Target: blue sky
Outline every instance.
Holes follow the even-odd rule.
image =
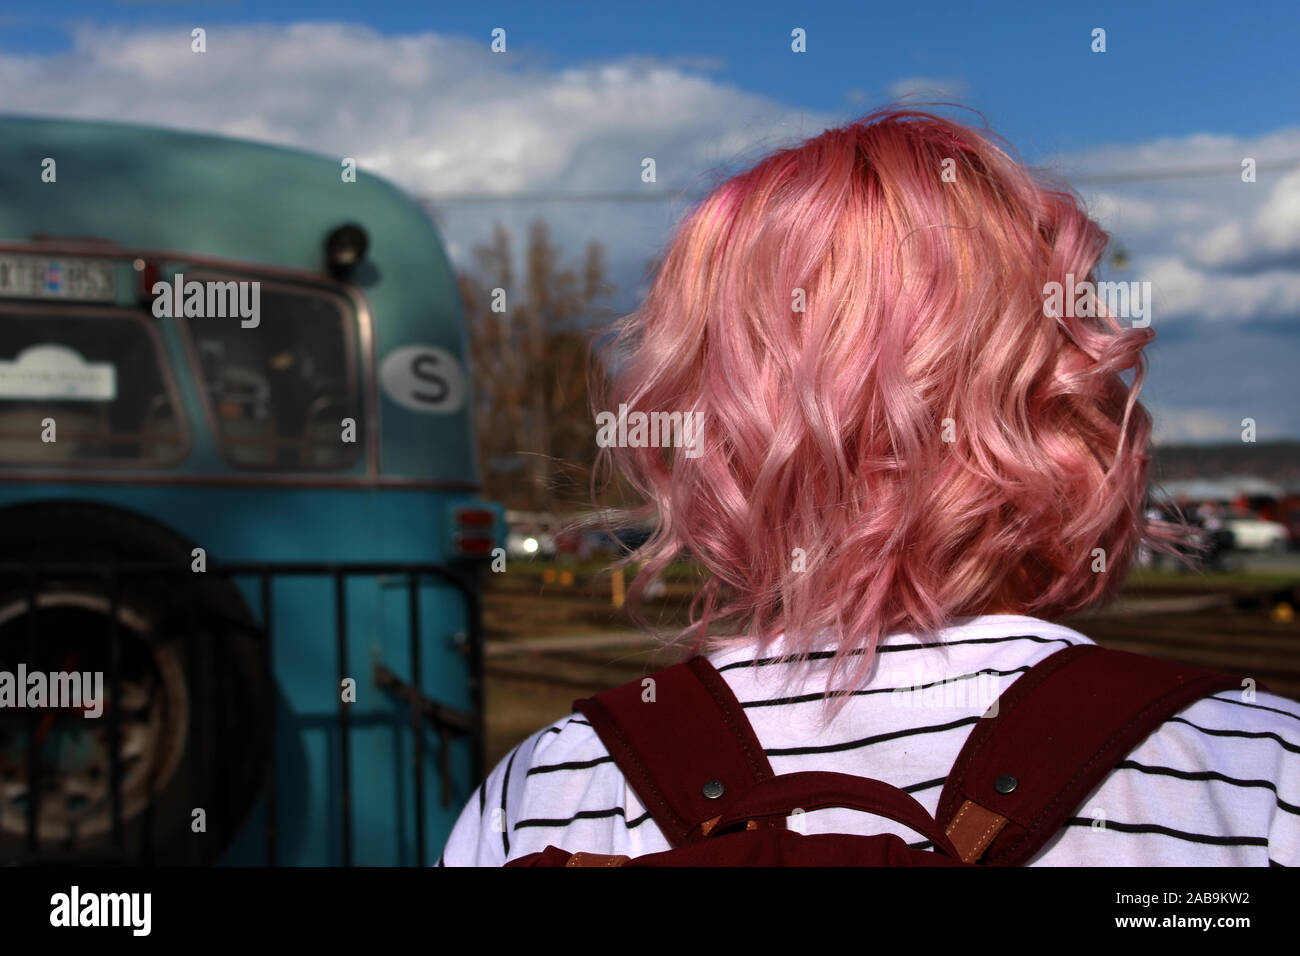
[[[467,202],[445,198],[469,193],[626,193],[647,188],[639,180],[641,158],[656,157],[660,190],[697,194],[725,170],[898,98],[951,99],[979,110],[1028,162],[1051,166],[1074,182],[1095,216],[1130,253],[1131,267],[1120,278],[1153,282],[1155,342],[1148,395],[1162,438],[1194,440],[1232,439],[1244,416],[1258,419],[1260,437],[1300,437],[1300,148],[1300,3],[1255,3],[1232,9],[1209,2],[1053,4],[703,2],[605,3],[210,3],[68,0],[57,5],[11,3],[0,15],[0,111],[152,123],[237,135],[351,157],[420,196],[444,197],[432,206],[454,259],[464,265],[498,220],[520,235],[540,215],[574,256],[591,238],[605,243],[621,309],[634,307],[649,263],[684,208],[683,202]],[[194,25],[208,30],[208,54],[196,58],[187,49]],[[1245,185],[1236,170],[1244,156],[1260,163],[1258,182]],[[487,50],[493,27],[507,30],[507,55]],[[790,30],[807,30],[807,54],[790,52]],[[1091,52],[1091,31],[1106,29],[1106,53]],[[1170,170],[1219,169],[1215,175],[1169,177]]]
[[[732,3],[656,0],[652,3],[494,2],[463,3],[249,2],[184,3],[173,0],[63,1],[52,19],[47,4],[16,4],[0,20],[0,49],[47,54],[71,46],[65,26],[85,21],[130,26],[236,24],[334,20],[365,24],[384,34],[399,35],[428,30],[485,38],[493,27],[506,27],[511,45],[558,68],[645,55],[701,66],[715,79],[815,112],[851,112],[861,96],[877,99],[901,76],[961,81],[964,102],[981,109],[1027,155],[1211,129],[1247,136],[1275,129],[1280,117],[1300,117],[1300,76],[1295,53],[1300,37],[1300,4],[1264,1],[1238,6],[1207,2],[1003,3],[938,2],[910,3],[810,2],[772,0]],[[808,30],[808,56],[791,57],[788,33],[796,25]],[[1090,52],[1091,30],[1107,29],[1107,53]]]

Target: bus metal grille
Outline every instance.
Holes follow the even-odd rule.
[[[426,866],[426,805],[423,743],[428,730],[436,733],[443,745],[442,800],[445,806],[451,798],[450,739],[470,739],[473,779],[482,780],[484,769],[482,602],[473,576],[462,568],[432,563],[213,563],[204,574],[233,581],[248,577],[259,583],[260,608],[254,611],[260,619],[249,633],[260,642],[263,664],[271,682],[276,678],[273,665],[275,581],[290,577],[332,578],[335,610],[335,650],[339,681],[348,676],[347,581],[353,577],[398,578],[407,592],[408,682],[383,662],[373,665],[374,685],[407,705],[413,740],[410,756],[414,796],[414,863]],[[202,709],[205,693],[220,693],[198,666],[195,588],[199,574],[170,562],[26,562],[0,561],[0,581],[21,581],[26,597],[26,659],[36,663],[41,642],[38,607],[42,579],[55,574],[94,576],[102,580],[108,603],[106,634],[108,665],[105,674],[109,764],[108,777],[112,849],[108,851],[42,851],[39,836],[42,784],[41,725],[49,712],[31,708],[25,710],[27,789],[23,853],[0,852],[0,865],[67,863],[105,864],[142,862],[137,853],[128,852],[124,814],[120,689],[122,646],[118,612],[122,581],[134,575],[161,576],[188,590],[189,626],[185,636],[186,673],[191,715]],[[452,586],[465,600],[471,710],[461,711],[431,699],[421,691],[420,585],[430,580]],[[351,708],[340,696],[337,720],[338,831],[342,865],[354,865]],[[264,864],[279,865],[277,823],[280,813],[280,773],[276,750],[276,706],[267,707],[266,752],[261,794],[265,804]],[[188,749],[194,755],[206,754],[203,721],[190,719]],[[189,760],[191,796],[204,790],[204,760]],[[144,826],[144,862],[148,862],[149,825]],[[0,800],[0,815],[10,812]]]

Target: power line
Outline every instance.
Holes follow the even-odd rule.
[[[448,202],[463,203],[498,202],[553,202],[558,201],[581,202],[659,202],[681,200],[689,200],[693,194],[686,190],[631,190],[627,191],[594,191],[590,192],[560,191],[551,192],[539,191],[508,193],[472,192],[421,196],[419,201],[429,204]]]
[[[689,201],[702,195],[688,190],[654,190],[565,191],[531,191],[511,193],[475,192],[435,194],[418,197],[421,202],[430,206],[444,203],[557,202],[660,202]],[[1064,178],[1073,184],[1096,185],[1149,182],[1227,175],[1239,176],[1242,167],[1225,164],[1092,174],[1084,173],[1072,175],[1057,171]],[[1267,160],[1256,162],[1256,171],[1287,170],[1300,167],[1300,156],[1287,159]]]
[[[1242,168],[1239,163],[1237,166],[1210,166],[1171,168],[1156,170],[1097,174],[1093,175],[1085,174],[1066,176],[1072,183],[1091,184],[1102,184],[1147,181],[1155,181],[1223,175],[1239,176]],[[1288,159],[1256,161],[1256,171],[1287,170],[1300,167],[1300,156]]]
[[[428,206],[436,206],[440,203],[652,203],[689,202],[694,194],[687,190],[609,190],[590,193],[546,193],[540,190],[529,193],[444,193],[440,195],[420,196],[420,202]]]

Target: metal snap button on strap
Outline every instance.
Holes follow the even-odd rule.
[[[1002,794],[1006,794],[1015,790],[1018,784],[1018,780],[1014,775],[1004,774],[997,777],[994,785],[997,792]]]
[[[725,788],[721,782],[715,780],[706,782],[702,788],[702,792],[705,797],[709,799],[718,799],[723,795]]]

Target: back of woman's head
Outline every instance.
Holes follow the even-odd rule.
[[[784,632],[787,650],[806,651],[830,642],[845,651],[832,675],[854,684],[864,676],[879,637],[894,630],[930,634],[959,618],[993,612],[1059,617],[1113,595],[1142,536],[1150,418],[1137,400],[1149,331],[1044,306],[1046,284],[1092,281],[1108,238],[1068,189],[1048,187],[980,132],[927,113],[889,109],[772,154],[714,190],[682,223],[667,249],[643,307],[622,323],[603,409],[700,414],[700,448],[610,447],[612,462],[645,499],[658,531],[632,558],[646,563],[640,581],[686,554],[704,569],[707,579],[682,640],[699,649],[727,641],[708,635],[711,621],[761,648]],[[1155,547],[1168,547],[1178,529],[1158,524],[1146,529]]]

